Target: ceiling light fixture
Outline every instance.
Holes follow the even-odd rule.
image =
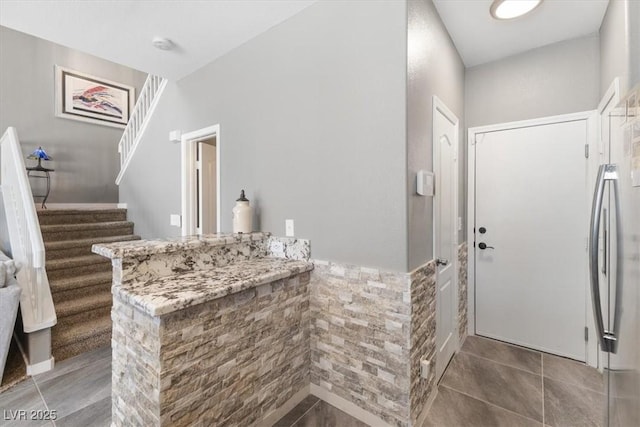
[[[532,11],[542,3],[542,0],[494,0],[490,8],[490,12],[493,17],[500,20],[507,20],[516,18],[524,15]]]
[[[153,46],[159,49],[164,50],[171,50],[174,46],[173,42],[169,39],[161,37],[155,37],[152,41]]]

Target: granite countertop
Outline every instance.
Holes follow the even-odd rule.
[[[187,250],[205,246],[220,246],[230,244],[243,242],[260,241],[268,238],[272,234],[267,232],[251,232],[253,233],[237,234],[228,233],[224,234],[215,234],[181,237],[169,239],[153,240],[142,240],[103,244],[96,244],[91,247],[93,252],[107,258],[114,259],[129,257],[141,256],[174,252],[182,250]]]
[[[306,261],[291,260],[267,257],[241,261],[222,267],[154,279],[144,283],[138,283],[135,287],[121,286],[113,288],[114,295],[152,316],[160,316],[192,306],[213,300],[267,283],[296,275],[313,269],[313,264]]]

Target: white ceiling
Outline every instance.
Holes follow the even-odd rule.
[[[0,0],[0,25],[20,31],[143,71],[178,80],[313,4],[318,0],[122,0],[117,1],[95,0]],[[548,44],[597,32],[607,7],[608,0],[546,0],[529,15],[510,21],[497,21],[488,14],[492,0],[433,0],[436,7],[467,68]],[[167,37],[177,45],[172,51],[162,51],[152,47],[151,40],[157,36]]]
[[[489,10],[493,0],[433,0],[438,12],[463,60],[465,66],[470,67],[495,60],[549,44],[597,32],[600,26],[608,4],[608,0],[546,0],[530,14],[512,20],[502,21],[492,18]]]
[[[316,0],[181,0],[108,1],[90,0],[79,1],[23,0],[1,0],[0,5],[0,25],[23,32],[136,69],[176,80],[185,76],[313,4]],[[172,51],[162,51],[152,47],[151,40],[157,36],[169,38],[176,44]]]

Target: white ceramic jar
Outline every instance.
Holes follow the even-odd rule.
[[[240,196],[236,201],[236,204],[232,211],[233,213],[233,233],[251,233],[253,230],[252,222],[253,216],[253,210],[249,203],[249,200],[245,196],[244,190],[242,190]]]

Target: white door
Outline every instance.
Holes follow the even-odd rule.
[[[457,321],[457,182],[458,171],[457,162],[458,138],[458,119],[444,105],[441,101],[434,97],[433,106],[433,135],[435,186],[434,209],[434,254],[436,261],[436,382],[440,378],[458,346]]]
[[[587,162],[585,151],[588,135],[587,120],[576,120],[495,131],[475,135],[475,302],[477,334],[584,361],[586,349],[585,337],[586,315],[587,266],[586,240],[588,229],[590,196],[587,181]]]
[[[216,148],[214,144],[202,141],[198,143],[197,164],[197,180],[198,194],[197,201],[198,205],[197,209],[198,215],[196,226],[199,234],[208,234],[215,233],[217,228],[216,209],[216,203],[217,197],[216,192],[217,188],[216,181],[217,177],[216,170]]]

